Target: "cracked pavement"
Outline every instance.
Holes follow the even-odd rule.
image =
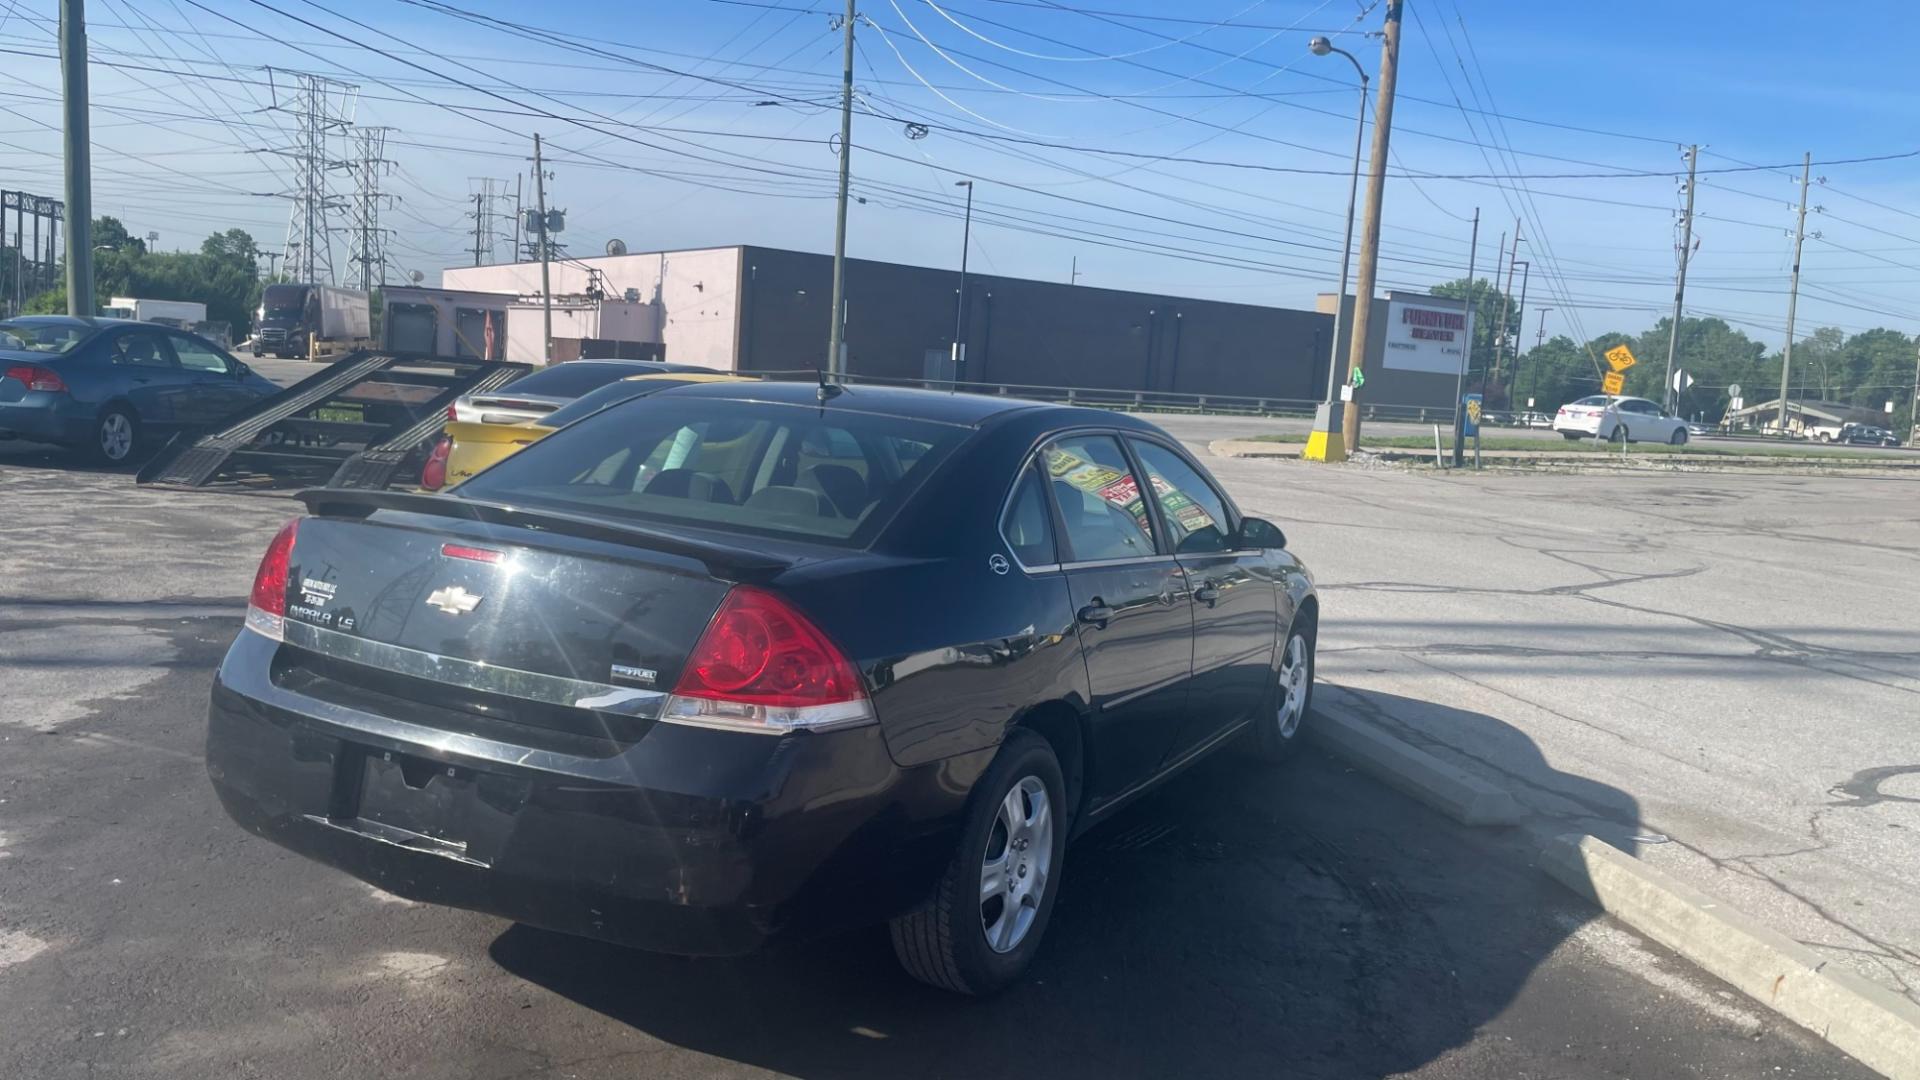
[[[1319,673],[1348,702],[1398,734],[1508,788],[1534,813],[1533,830],[1594,832],[1746,911],[1860,974],[1920,1002],[1920,584],[1920,479],[1716,474],[1603,476],[1497,472],[1421,475],[1396,470],[1314,467],[1293,461],[1209,461],[1246,509],[1274,518],[1315,572],[1324,604]]]

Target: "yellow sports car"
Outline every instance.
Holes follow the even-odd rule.
[[[592,391],[535,420],[512,423],[477,421],[448,421],[422,472],[421,487],[436,491],[461,482],[576,420],[615,403],[692,383],[758,381],[724,373],[669,372],[630,376]]]

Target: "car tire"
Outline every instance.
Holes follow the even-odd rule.
[[[890,935],[896,956],[907,973],[920,982],[959,994],[986,996],[1004,990],[1022,977],[1038,949],[1058,890],[1070,816],[1060,766],[1050,744],[1035,732],[1017,728],[1009,732],[991,766],[974,787],[961,837],[953,858],[926,901],[891,920]],[[989,892],[989,868],[996,863],[1001,867],[1001,890]]]
[[[115,405],[103,411],[96,420],[90,447],[91,456],[98,462],[108,465],[123,465],[135,459],[141,447],[141,428],[137,417],[127,406]]]
[[[1248,727],[1242,743],[1254,756],[1269,762],[1283,761],[1293,754],[1303,740],[1303,733],[1311,712],[1316,660],[1317,618],[1313,612],[1295,618],[1283,644],[1278,671],[1266,706],[1259,717]]]
[[[1607,437],[1607,441],[1611,443],[1617,441],[1624,443],[1632,441],[1628,428],[1624,425],[1617,425],[1611,431]]]
[[[1682,446],[1686,445],[1689,439],[1689,434],[1683,427],[1675,430],[1668,444],[1675,446]]]
[[[1584,437],[1583,433],[1571,431],[1560,432],[1567,441],[1577,441]]]

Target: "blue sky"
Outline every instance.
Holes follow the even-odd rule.
[[[286,226],[290,117],[281,109],[290,71],[324,71],[359,84],[355,120],[389,127],[393,276],[470,262],[476,177],[514,183],[537,129],[553,147],[552,202],[569,210],[569,250],[593,254],[615,236],[635,250],[749,242],[830,251],[839,41],[826,0],[691,0],[553,5],[446,0],[457,11],[523,24],[511,34],[408,0],[92,0],[97,207],[173,248],[236,224],[277,250]],[[1322,32],[1376,70],[1381,8],[1349,0],[1058,0],[866,0],[858,48],[851,255],[943,266],[958,262],[960,178],[977,181],[972,265],[990,272],[1065,280],[1076,258],[1085,284],[1305,307],[1335,284],[1356,101],[1350,65],[1306,48]],[[1486,275],[1519,216],[1529,263],[1527,329],[1586,336],[1645,327],[1670,305],[1682,141],[1704,144],[1689,313],[1721,315],[1772,345],[1782,336],[1795,178],[1787,169],[1717,170],[1899,154],[1919,146],[1906,122],[1916,104],[1901,75],[1915,16],[1891,8],[1847,24],[1799,3],[1559,5],[1488,0],[1408,0],[1392,165],[1396,173],[1478,176],[1388,181],[1382,283],[1417,288],[1465,274],[1471,214],[1482,212],[1478,267]],[[1920,328],[1920,210],[1909,160],[1816,166],[1799,326]],[[50,56],[55,0],[0,0],[0,184],[58,195],[58,67]],[[1114,151],[1216,162],[1153,161]]]

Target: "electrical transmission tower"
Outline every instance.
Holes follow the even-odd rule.
[[[504,207],[513,197],[503,180],[482,177],[469,179],[476,190],[472,193],[473,209],[466,212],[466,216],[473,219],[473,265],[478,266],[495,261],[496,245],[504,238],[501,234],[501,223],[511,221],[513,212]]]
[[[387,261],[385,253],[385,233],[379,223],[379,213],[393,196],[381,194],[380,181],[393,164],[383,157],[386,137],[391,127],[358,127],[353,132],[356,154],[346,165],[356,180],[352,212],[352,254],[350,260],[359,266],[358,287],[364,291],[385,283]]]
[[[294,189],[286,194],[291,201],[284,251],[286,271],[292,281],[311,283],[336,283],[332,246],[335,218],[345,204],[329,189],[329,173],[349,164],[335,150],[351,123],[358,86],[321,76],[299,73],[288,101],[282,102],[279,86],[275,86],[275,109],[292,114],[297,119],[296,146],[268,151],[289,157],[295,163]]]

